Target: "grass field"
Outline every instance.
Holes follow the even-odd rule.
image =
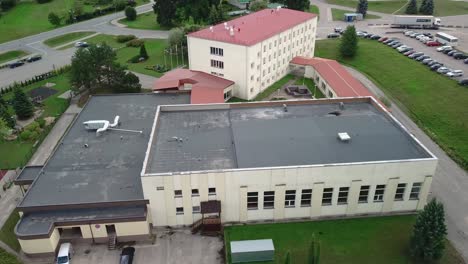
[[[310,5],[309,10],[310,13],[313,13],[318,15],[319,18],[320,12],[318,6],[314,5]]]
[[[418,62],[409,59],[392,49],[373,40],[360,39],[357,56],[353,59],[342,59],[338,54],[338,40],[321,40],[316,42],[316,56],[321,57],[335,59],[358,70],[366,75],[382,88],[386,95],[396,101],[411,118],[455,160],[466,169],[468,169],[468,115],[464,114],[468,112],[468,89],[458,85],[456,81],[430,71],[427,67]]]
[[[260,101],[264,99],[274,92],[279,89],[289,81],[295,78],[293,75],[290,74],[286,75],[286,76],[274,83],[262,92],[256,96],[253,100],[254,101]]]
[[[152,70],[145,69],[145,66],[154,66],[159,64],[164,65],[165,64],[164,55],[164,50],[168,45],[166,40],[152,39],[145,39],[145,45],[149,58],[148,60],[140,63],[128,63],[128,60],[135,56],[139,54],[139,48],[130,47],[126,47],[124,43],[117,43],[114,36],[104,35],[98,35],[87,40],[88,43],[92,43],[97,44],[104,42],[110,46],[116,49],[118,61],[122,64],[128,66],[129,70],[144,74],[151,75],[151,76],[160,77],[162,74]],[[178,58],[174,55],[172,59],[173,67],[175,67],[179,64],[187,64],[186,57],[182,63],[182,59],[179,54]],[[170,66],[170,56],[166,56],[166,63],[169,68]]]
[[[156,21],[156,15],[152,12],[148,12],[143,14],[138,15],[136,20],[134,21],[128,21],[126,18],[119,20],[119,23],[126,25],[127,25],[128,28],[143,29],[156,30],[167,30],[169,29],[160,26]]]
[[[25,142],[18,139],[14,141],[6,141],[0,142],[0,149],[9,151],[0,151],[0,169],[13,169],[25,165],[34,152],[38,145],[34,146],[34,142]],[[22,88],[26,93],[33,89],[41,86],[48,82],[57,84],[52,88],[58,90],[58,92],[44,100],[44,105],[43,109],[44,111],[41,117],[53,116],[58,117],[65,111],[68,106],[68,100],[57,97],[62,94],[62,93],[70,89],[69,78],[65,75],[61,75],[50,79],[42,81],[24,88]],[[7,100],[12,98],[13,93],[9,92],[2,97]],[[10,109],[12,113],[14,111]]]
[[[52,11],[58,14],[64,14],[73,7],[76,0],[55,0],[48,3],[40,4],[36,3],[36,1],[22,1],[18,3],[16,7],[4,13],[0,18],[0,43],[6,42],[12,40],[54,29],[55,27],[48,20],[48,14]],[[95,8],[89,5],[83,5],[83,11],[90,12]],[[141,4],[147,2],[146,0],[137,0],[137,4]]]
[[[441,0],[434,0],[435,9],[434,16],[442,16],[459,15],[468,14],[468,2],[463,1]],[[368,1],[368,10],[373,11],[390,14],[394,13],[408,2],[404,0],[400,0],[396,1]],[[327,0],[328,3],[338,5],[356,8],[358,0]],[[404,14],[405,8],[402,8],[397,14]],[[418,0],[418,7],[422,1],[423,0]]]
[[[11,50],[13,51],[9,51],[2,53],[0,53],[0,64],[19,58],[20,58],[29,54],[28,52],[21,50]]]
[[[275,262],[260,262],[264,264],[277,263],[285,263],[285,256],[289,250],[292,263],[307,263],[308,249],[313,233],[321,241],[320,264],[338,263],[363,264],[400,264],[419,263],[408,257],[409,240],[415,220],[415,216],[397,216],[339,220],[268,224],[225,227],[225,239],[228,258],[227,263],[230,263],[230,241],[257,239],[272,239],[275,247]],[[463,264],[458,254],[448,242],[447,251],[439,263],[450,264]]]
[[[0,264],[21,264],[21,262],[14,256],[10,254],[1,248],[0,249]]]
[[[315,91],[315,98],[317,99],[321,98],[325,98],[325,97],[319,88],[315,88],[315,84],[313,80],[309,78],[301,77],[303,78],[300,78],[296,79],[295,84],[298,85],[306,85],[312,94],[313,96]]]
[[[9,217],[2,228],[0,230],[0,240],[6,244],[12,249],[18,252],[19,252],[20,248],[20,246],[15,234],[14,233],[14,228],[16,224],[20,218],[18,213],[17,212],[13,212]]]
[[[344,19],[344,14],[346,13],[350,13],[350,11],[349,10],[345,10],[332,8],[331,10],[332,14],[332,17],[334,21],[343,21]],[[365,18],[366,19],[377,19],[382,17],[370,14],[367,14]]]
[[[55,37],[45,40],[44,43],[45,44],[50,47],[56,47],[85,37],[93,34],[96,32],[88,31],[83,31],[79,32],[74,32]]]

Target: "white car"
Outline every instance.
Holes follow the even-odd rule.
[[[410,48],[410,47],[406,45],[403,45],[399,47],[396,49],[399,51],[401,51],[405,49]]]
[[[86,42],[83,42],[79,41],[75,43],[75,47],[79,48],[80,47],[87,47],[90,45]]]
[[[416,37],[417,40],[422,40],[420,39],[425,37],[426,36],[422,34],[418,35]]]
[[[452,70],[446,67],[439,67],[441,68],[437,69],[437,73],[445,74],[452,71]]]
[[[450,46],[442,46],[436,49],[439,53],[440,52],[445,50],[449,50],[454,49]]]
[[[356,34],[358,37],[365,37],[369,34],[359,31],[357,31]]]
[[[451,71],[445,74],[446,76],[451,77],[458,77],[463,76],[463,71],[461,70],[454,70],[452,71]]]
[[[412,31],[408,31],[404,32],[405,37],[406,36],[409,36],[415,32]]]

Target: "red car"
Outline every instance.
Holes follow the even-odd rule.
[[[408,56],[414,53],[416,51],[413,50],[409,50],[411,51],[408,51],[404,53],[403,54],[403,55]]]
[[[378,42],[382,42],[388,39],[388,37],[383,37],[379,39],[378,38]]]
[[[439,42],[435,41],[430,41],[425,43],[427,44],[425,45],[430,46],[440,46],[441,44]]]

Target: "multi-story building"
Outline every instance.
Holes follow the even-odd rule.
[[[212,74],[235,82],[233,96],[249,100],[253,98],[272,84],[289,73],[289,63],[296,56],[312,57],[314,53],[317,18],[315,14],[281,8],[267,9],[260,11],[192,33],[187,35],[189,64],[189,69]]]

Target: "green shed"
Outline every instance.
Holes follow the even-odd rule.
[[[231,262],[234,263],[250,262],[261,261],[272,261],[274,258],[274,247],[272,239],[264,239],[260,240],[253,240],[237,241],[233,241],[230,243],[231,249]]]

